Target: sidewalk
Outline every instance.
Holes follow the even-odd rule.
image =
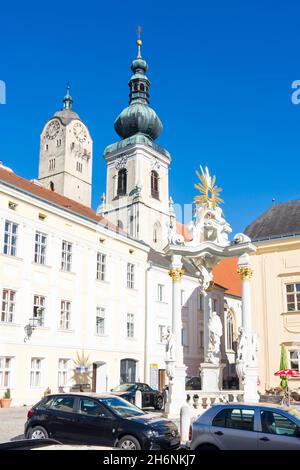
[[[5,442],[17,438],[21,439],[23,437],[24,427],[27,417],[27,412],[31,408],[27,406],[25,407],[18,407],[4,408],[0,408],[0,442]]]

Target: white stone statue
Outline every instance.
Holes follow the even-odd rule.
[[[211,314],[208,322],[209,338],[207,357],[208,362],[210,362],[214,364],[218,364],[220,360],[220,351],[221,337],[223,333],[223,328],[222,323],[220,317],[214,310]]]
[[[198,266],[199,272],[199,281],[201,293],[204,293],[207,289],[209,287],[210,283],[212,280],[212,274],[202,265],[200,266]]]
[[[166,361],[175,361],[175,335],[172,333],[171,328],[169,325],[167,328],[167,332],[163,337],[166,341]]]
[[[247,359],[247,355],[248,351],[247,350],[248,342],[248,338],[245,331],[243,327],[241,326],[238,331],[239,333],[237,351],[237,361],[244,362],[246,363]]]
[[[249,356],[248,354],[249,363],[252,365],[256,365],[257,363],[257,353],[259,348],[258,341],[258,336],[254,333],[250,335],[249,348]]]
[[[233,241],[234,244],[239,244],[251,242],[251,238],[246,235],[242,233],[238,233],[234,236]]]

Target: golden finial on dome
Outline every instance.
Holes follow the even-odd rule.
[[[137,40],[138,50],[140,54],[140,47],[142,46],[142,42],[141,37],[140,39],[142,29],[141,26],[138,26],[137,30],[137,34],[138,38]]]
[[[196,173],[199,179],[199,183],[194,185],[196,189],[198,189],[202,196],[195,196],[194,200],[198,205],[205,204],[205,208],[214,208],[221,204],[219,203],[225,202],[220,198],[220,193],[222,189],[215,185],[216,177],[210,177],[209,171],[207,167],[205,167],[205,172],[200,165],[201,175],[197,170]]]

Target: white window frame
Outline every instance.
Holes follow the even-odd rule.
[[[230,309],[226,314],[226,350],[233,351],[233,343],[234,325],[234,321],[233,314]]]
[[[126,330],[127,334],[127,338],[131,339],[134,338],[134,323],[135,317],[134,319],[134,314],[130,313],[127,313],[127,317],[126,324],[127,325]]]
[[[46,301],[46,297],[42,295],[36,294],[34,294],[33,305],[33,318],[36,318],[38,321],[38,326],[40,327],[44,327],[45,323],[45,319]]]
[[[286,283],[285,286],[285,293],[286,311],[289,312],[296,312],[300,311],[300,282],[292,282],[290,283]],[[289,292],[287,290],[288,286],[293,286],[293,291]],[[294,304],[294,308],[293,309],[289,309],[289,303],[290,305]],[[289,301],[288,297],[293,297],[293,301]],[[297,292],[297,287],[295,286],[299,286],[299,290]],[[297,298],[299,295],[299,301]]]
[[[96,279],[100,281],[105,281],[106,279],[106,261],[107,257],[106,254],[99,252],[97,252],[97,262],[96,275]]]
[[[72,243],[65,240],[63,240],[62,243],[62,251],[61,266],[61,270],[67,272],[71,272],[72,264],[72,255],[73,245]]]
[[[157,287],[157,301],[160,302],[165,302],[165,285],[162,284],[158,284]]]
[[[218,313],[218,299],[214,298],[212,300],[212,310]]]
[[[295,350],[291,351],[291,350],[289,351],[290,357],[290,368],[292,369],[300,372],[300,350]]]
[[[35,243],[34,262],[37,264],[45,265],[46,264],[46,260],[47,240],[47,234],[44,233],[39,231],[36,231],[35,236]]]
[[[135,283],[135,265],[131,263],[127,263],[127,288],[134,289]]]
[[[67,300],[61,300],[60,319],[60,329],[65,330],[70,330],[71,326],[71,302]]]
[[[70,359],[63,358],[59,358],[58,361],[58,388],[63,387],[64,387],[68,384],[69,378]]]
[[[106,332],[105,324],[106,316],[106,310],[104,307],[98,306],[96,308],[96,334],[100,336],[104,336]]]
[[[1,313],[1,317],[0,319],[1,323],[13,323],[14,321],[15,313],[16,295],[16,291],[11,289],[6,289],[5,287],[2,291],[2,298]]]
[[[12,360],[13,358],[9,356],[0,356],[0,389],[2,388],[4,389],[11,388],[12,380]]]
[[[42,374],[43,358],[37,357],[31,357],[30,374],[30,388],[41,388],[42,386]]]
[[[19,224],[16,223],[9,220],[5,220],[4,231],[4,239],[3,252],[5,255],[12,256],[17,256],[17,248],[18,230]]]

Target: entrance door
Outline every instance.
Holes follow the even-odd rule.
[[[160,391],[162,391],[166,383],[166,370],[164,369],[159,369],[158,374],[158,387]]]
[[[92,391],[98,393],[107,392],[107,364],[103,362],[100,361],[98,362],[93,363],[93,368],[92,387]]]
[[[123,359],[122,361],[121,359],[120,371],[121,383],[136,382],[136,365],[137,361],[130,359]]]

